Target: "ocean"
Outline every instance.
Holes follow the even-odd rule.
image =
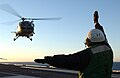
[[[6,64],[18,66],[31,67],[39,67],[37,68],[42,67],[50,67],[49,64],[46,63],[44,64],[32,62],[0,62],[2,64]],[[115,71],[120,71],[120,62],[114,62],[113,65],[112,69]],[[51,67],[52,67],[52,66],[51,65]]]
[[[114,62],[113,65],[112,69],[115,70],[120,70],[120,62]]]

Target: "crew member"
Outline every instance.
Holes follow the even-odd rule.
[[[92,29],[88,34],[85,41],[86,41],[85,44],[86,46],[87,44],[87,48],[83,50],[73,54],[65,55],[61,55],[47,56],[43,59],[35,59],[35,62],[40,63],[47,63],[53,66],[63,68],[75,70],[79,71],[79,78],[111,78],[112,69],[113,57],[113,52],[112,50],[106,43],[105,35],[104,34],[101,30],[97,29]]]
[[[88,46],[88,48],[86,48],[86,49],[73,54],[65,55],[61,55],[47,56],[43,59],[35,59],[35,62],[40,63],[47,63],[53,66],[63,68],[77,70],[79,71],[79,78],[111,78],[112,69],[113,59],[113,52],[109,44],[108,43],[107,39],[102,26],[99,24],[98,20],[99,16],[98,15],[98,11],[95,11],[94,13],[94,17],[95,29],[93,29],[89,32],[85,41],[87,42],[84,44]]]

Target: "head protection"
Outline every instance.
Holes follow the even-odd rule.
[[[105,41],[105,37],[102,31],[98,29],[92,29],[89,33],[88,31],[87,38],[92,42],[101,42]]]

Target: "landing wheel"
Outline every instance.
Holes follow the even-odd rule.
[[[17,39],[14,38],[13,40],[15,41]]]
[[[29,39],[32,41],[32,38]]]

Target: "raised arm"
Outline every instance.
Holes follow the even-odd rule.
[[[98,21],[99,18],[98,11],[95,11],[93,17],[94,15],[94,19],[95,29],[98,29],[102,31],[105,37],[106,45],[110,47],[111,48],[106,37],[106,35],[104,31],[103,26],[102,27]]]
[[[95,11],[94,14],[94,19],[95,29],[100,29],[104,34],[105,35],[103,27],[99,24],[98,20],[99,18],[98,11]]]
[[[98,21],[99,18],[98,11],[95,11],[94,14],[94,19],[95,29],[98,29],[102,31],[105,37],[106,41],[107,41],[106,35],[103,28]]]

